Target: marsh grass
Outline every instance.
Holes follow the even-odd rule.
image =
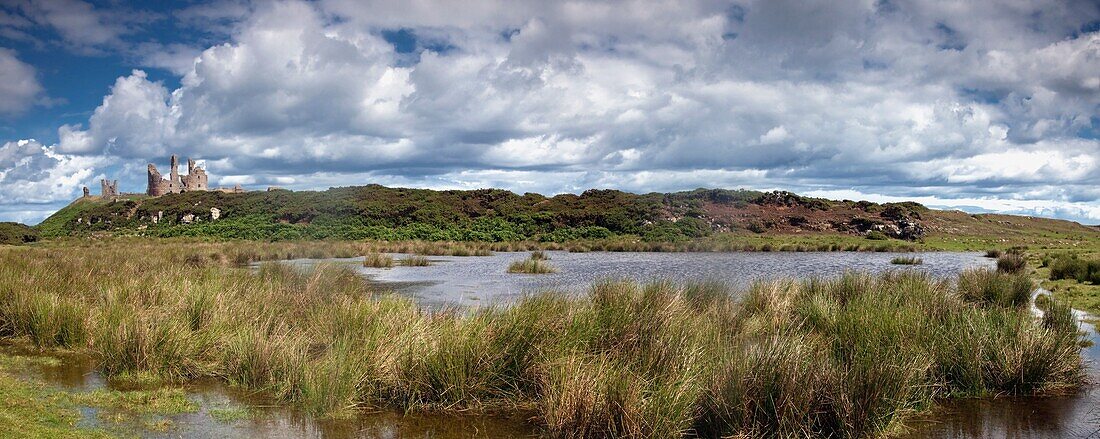
[[[895,265],[919,265],[923,264],[923,260],[921,258],[913,257],[894,257],[890,262]]]
[[[1035,283],[1026,275],[1019,273],[1008,273],[998,270],[976,269],[961,273],[958,278],[958,292],[965,299],[973,303],[984,305],[994,305],[1007,308],[1022,308],[1029,303],[1032,292],[1035,288]]]
[[[368,253],[364,258],[363,267],[382,268],[388,268],[393,267],[394,261],[391,256],[379,253]]]
[[[997,270],[1006,273],[1017,273],[1023,271],[1027,266],[1027,258],[1021,253],[1008,252],[997,258]]]
[[[853,437],[881,436],[902,429],[909,418],[933,406],[940,398],[1071,393],[1083,385],[1078,331],[1067,306],[1051,305],[1044,320],[1033,319],[1025,308],[1032,286],[1026,275],[983,270],[966,272],[955,282],[906,271],[878,275],[848,274],[837,278],[758,282],[737,296],[721,284],[599,282],[581,297],[550,292],[526,296],[511,306],[429,311],[407,298],[374,291],[350,267],[325,263],[308,270],[280,263],[263,263],[253,272],[204,256],[202,264],[177,264],[188,252],[205,254],[212,249],[117,247],[84,252],[32,247],[0,251],[0,337],[23,337],[42,347],[59,347],[91,353],[101,371],[110,377],[151,374],[173,383],[212,377],[245,389],[264,392],[320,416],[346,417],[362,409],[387,407],[410,411],[521,411],[554,437],[800,436]],[[281,250],[249,246],[264,256]]]
[[[418,255],[410,255],[400,260],[399,263],[403,266],[420,267],[431,266],[430,260],[426,256]]]
[[[508,273],[535,274],[547,274],[557,272],[557,269],[542,259],[525,259],[512,262],[508,268]]]

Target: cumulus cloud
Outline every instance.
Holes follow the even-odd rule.
[[[22,113],[34,105],[41,97],[43,89],[36,77],[36,72],[34,68],[18,59],[14,51],[0,47],[0,115],[10,115]]]
[[[916,1],[623,1],[411,2],[325,0],[314,3],[291,1],[251,5],[225,1],[177,12],[179,19],[217,23],[228,38],[197,53],[181,47],[155,62],[180,74],[180,87],[171,90],[139,70],[118,79],[86,124],[61,126],[56,153],[147,161],[175,152],[207,159],[213,175],[244,184],[287,182],[303,187],[380,182],[436,187],[501,186],[517,190],[574,191],[596,186],[644,191],[684,189],[699,186],[742,186],[965,200],[986,199],[1076,207],[1042,210],[1053,215],[1095,220],[1100,182],[1100,75],[1099,5],[1085,1],[1020,0],[990,5]]]
[[[57,153],[50,148],[33,139],[6,142],[0,148],[0,187],[5,188],[0,193],[0,204],[26,204],[49,203],[73,198],[74,194],[93,177],[95,168],[106,164],[108,160],[101,157],[91,157],[69,156]]]

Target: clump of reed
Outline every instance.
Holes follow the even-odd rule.
[[[420,255],[410,255],[403,258],[399,261],[400,265],[404,266],[417,267],[423,267],[431,265],[430,260],[426,256]]]
[[[895,265],[919,265],[923,264],[923,259],[916,257],[908,257],[900,256],[898,257],[894,257],[890,262]]]
[[[532,251],[529,257],[530,259],[535,260],[550,260],[549,255],[544,252],[540,250],[535,250],[537,251]]]
[[[834,278],[759,282],[737,295],[722,285],[600,281],[582,297],[552,292],[528,295],[509,307],[426,311],[409,298],[374,291],[348,265],[324,264],[306,270],[286,264],[264,263],[254,270],[219,264],[181,265],[172,247],[154,253],[144,246],[120,246],[91,253],[27,247],[0,253],[0,338],[23,337],[42,347],[54,346],[89,352],[108,377],[153,373],[173,382],[212,377],[251,391],[261,391],[321,416],[347,416],[359,409],[388,407],[408,411],[522,410],[552,437],[794,436],[867,437],[892,433],[941,398],[1059,394],[1077,391],[1083,383],[1079,335],[1070,309],[1056,302],[1036,321],[1025,306],[1032,285],[1025,275],[976,269],[951,282],[908,270],[872,276],[854,273]],[[278,251],[257,246],[258,255]]]
[[[388,255],[379,253],[368,253],[364,258],[363,267],[382,268],[389,268],[394,266],[394,261],[392,257]]]
[[[547,274],[557,272],[557,269],[545,261],[546,260],[529,258],[530,259],[518,260],[513,262],[509,265],[508,270],[509,273],[535,274]]]
[[[997,258],[997,270],[1006,273],[1017,273],[1022,271],[1026,268],[1027,262],[1026,257],[1020,253],[1006,253]]]
[[[973,303],[985,305],[995,305],[1008,308],[1021,308],[1028,304],[1035,289],[1035,285],[1031,278],[1022,273],[1010,273],[999,270],[981,269],[965,271],[958,276],[958,291],[963,298]]]
[[[995,259],[1001,257],[1002,253],[1003,252],[999,249],[990,249],[985,252],[985,257]]]

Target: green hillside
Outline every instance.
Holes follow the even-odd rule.
[[[38,240],[38,233],[35,229],[20,223],[8,222],[0,222],[0,245],[20,245]]]
[[[97,197],[79,199],[42,222],[36,229],[45,238],[99,234],[168,237],[184,236],[260,240],[331,239],[425,240],[434,241],[532,241],[556,242],[625,237],[650,242],[672,242],[738,236],[751,240],[777,236],[817,237],[823,235],[875,240],[899,239],[923,244],[928,248],[984,248],[1011,244],[1072,246],[1076,243],[1096,245],[1100,231],[1068,221],[1001,215],[972,215],[961,212],[932,210],[916,203],[879,204],[863,201],[838,201],[806,197],[786,192],[708,189],[670,193],[636,194],[613,190],[590,190],[578,195],[566,194],[549,197],[532,193],[521,194],[495,189],[438,191],[372,186],[331,188],[324,191],[194,192],[157,197],[127,196],[117,200],[104,200]]]

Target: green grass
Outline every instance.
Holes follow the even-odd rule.
[[[1087,282],[1088,278],[1083,276],[1086,282],[1079,281],[1077,275],[1083,272],[1087,277],[1088,269],[1088,262],[1068,262],[1072,261],[1095,261],[1100,260],[1100,249],[1087,248],[1068,250],[1059,249],[1038,251],[1028,260],[1036,278],[1040,279],[1041,286],[1052,292],[1055,298],[1064,302],[1077,309],[1085,311],[1094,316],[1100,316],[1100,284],[1093,282]],[[1084,270],[1080,269],[1084,264]]]
[[[104,438],[112,436],[103,431],[76,427],[81,417],[80,411],[65,399],[63,394],[46,386],[40,382],[15,377],[5,372],[0,372],[0,411],[0,436],[7,438]]]
[[[224,423],[231,423],[242,420],[255,419],[259,414],[255,411],[246,407],[227,407],[208,408],[207,413],[215,420]]]
[[[730,435],[873,437],[900,431],[913,416],[929,411],[942,398],[1064,394],[1078,391],[1083,383],[1079,336],[1064,305],[1051,307],[1049,318],[1035,322],[1025,306],[1031,282],[1028,274],[978,270],[950,282],[907,270],[875,276],[851,273],[837,278],[761,282],[738,294],[718,284],[600,282],[581,297],[550,292],[528,295],[510,306],[428,312],[410,299],[375,291],[348,265],[324,264],[309,270],[268,262],[253,270],[234,265],[237,255],[260,258],[338,248],[362,256],[362,244],[319,247],[307,244],[163,246],[153,253],[141,241],[131,246],[116,245],[87,251],[49,246],[0,249],[0,337],[88,353],[107,377],[154,375],[171,384],[212,377],[244,389],[262,392],[319,416],[350,416],[362,409],[453,412],[518,411],[553,437],[678,437],[693,431],[709,437]],[[105,391],[74,397],[70,402],[171,412],[194,409],[171,388],[124,395]],[[202,264],[176,263],[201,254]],[[61,308],[64,319],[42,318]]]
[[[67,394],[68,399],[75,405],[120,410],[140,414],[157,414],[166,415],[195,412],[199,409],[199,404],[187,398],[183,390],[179,388],[167,388],[163,387],[152,390],[133,390],[125,391],[101,389],[89,392]]]
[[[140,425],[143,430],[162,432],[172,429],[172,422],[163,416],[198,411],[198,403],[188,399],[181,388],[163,387],[151,390],[133,390],[123,391],[102,389],[86,392],[70,391],[52,387],[27,373],[30,366],[35,364],[48,367],[61,367],[63,360],[50,356],[22,356],[0,353],[0,415],[0,437],[29,438],[56,437],[60,438],[115,437],[120,433],[133,435],[130,425]],[[99,409],[98,420],[105,425],[94,428],[81,426],[81,406]]]

